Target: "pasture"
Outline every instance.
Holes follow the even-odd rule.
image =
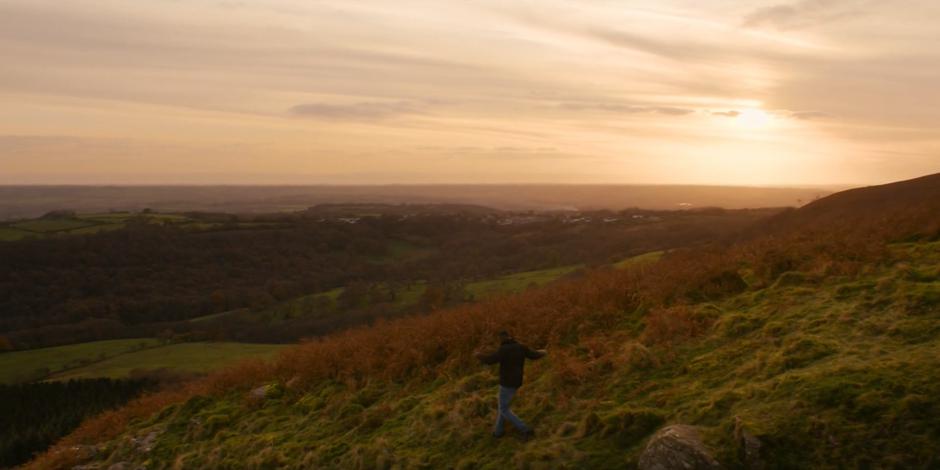
[[[0,353],[0,383],[12,383],[42,379],[49,375],[84,366],[116,356],[134,351],[155,347],[161,344],[160,340],[149,338],[99,341],[38,349]]]
[[[271,358],[287,345],[265,344],[198,342],[171,344],[117,355],[98,362],[52,375],[49,380],[65,380],[79,378],[94,378],[98,377],[117,378],[128,377],[133,370],[148,371],[162,369],[168,369],[172,371],[201,373],[217,369],[248,358],[261,359]]]

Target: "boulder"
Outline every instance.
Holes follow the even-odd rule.
[[[766,468],[766,464],[762,459],[761,452],[762,442],[747,429],[743,421],[739,417],[735,417],[734,422],[734,436],[738,446],[739,452],[739,459],[749,470],[762,470]]]
[[[655,433],[640,456],[638,466],[639,470],[717,470],[723,468],[713,457],[702,441],[696,428],[692,426],[679,424],[665,427]]]
[[[256,400],[263,400],[267,399],[278,398],[283,395],[283,387],[276,383],[256,387],[249,392],[249,398]]]
[[[267,386],[265,385],[252,389],[249,393],[250,397],[257,400],[261,400],[265,398],[267,394]]]
[[[131,443],[138,452],[143,453],[147,453],[151,451],[156,444],[156,441],[161,432],[155,430],[150,432],[147,434],[131,438]]]

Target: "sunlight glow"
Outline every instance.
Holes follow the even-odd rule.
[[[760,109],[753,108],[741,110],[739,115],[734,118],[736,126],[749,129],[763,129],[768,127],[773,124],[774,118],[768,113]]]

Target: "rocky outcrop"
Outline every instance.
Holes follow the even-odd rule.
[[[766,465],[762,458],[761,454],[762,442],[748,430],[745,424],[739,417],[735,417],[734,437],[738,447],[739,453],[739,459],[749,470],[762,470],[766,468]]]
[[[695,427],[680,424],[665,427],[656,432],[649,441],[639,459],[638,466],[640,470],[717,470],[723,468],[713,457],[702,441]]]
[[[267,399],[277,398],[283,395],[284,388],[279,384],[276,383],[259,386],[249,391],[249,398],[253,400],[259,401]]]

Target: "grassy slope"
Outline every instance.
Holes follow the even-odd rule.
[[[51,380],[64,380],[76,378],[109,377],[113,378],[126,377],[133,369],[144,369],[149,370],[165,368],[179,371],[194,372],[205,372],[223,367],[237,361],[250,358],[268,358],[286,346],[281,345],[234,343],[179,343],[122,354],[92,364],[53,375]]]
[[[100,341],[79,344],[22,351],[17,351],[0,354],[0,383],[8,383],[17,382],[28,378],[45,376],[37,371],[44,370],[52,373],[76,367],[140,349],[154,347],[161,343],[155,339],[123,339],[117,340]]]
[[[145,420],[132,422],[125,436],[158,433],[156,448],[144,455],[122,437],[106,443],[98,457],[109,461],[147,462],[149,468],[313,468],[443,468],[504,468],[511,463],[520,468],[602,468],[631,466],[648,434],[666,422],[698,424],[722,461],[735,468],[738,449],[732,439],[735,417],[764,442],[764,455],[775,468],[851,468],[868,465],[909,467],[937,464],[934,454],[940,439],[940,269],[940,242],[894,246],[892,262],[872,267],[855,278],[821,278],[798,272],[783,273],[772,286],[753,288],[719,302],[688,306],[691,316],[709,325],[700,336],[683,341],[636,341],[645,321],[638,314],[624,313],[618,325],[603,334],[576,339],[577,354],[557,352],[527,368],[527,384],[521,391],[514,410],[537,427],[538,437],[525,445],[509,437],[495,442],[488,436],[494,408],[495,372],[483,367],[436,379],[412,378],[402,383],[373,380],[360,387],[330,381],[295,391],[290,387],[271,386],[284,394],[257,404],[246,400],[243,389],[215,397],[198,396]]]

